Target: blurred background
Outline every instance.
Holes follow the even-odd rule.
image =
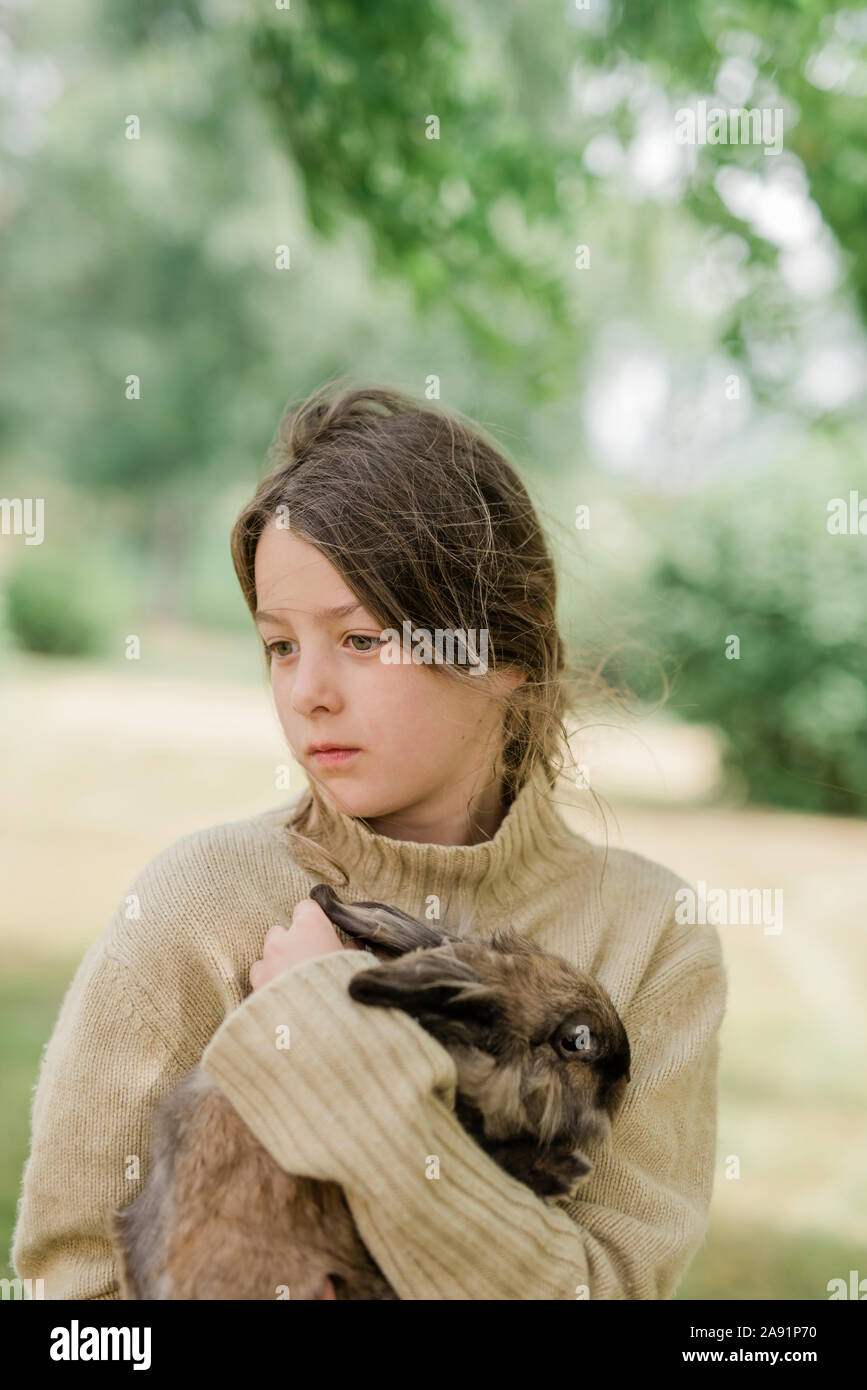
[[[710,1231],[678,1298],[826,1299],[829,1279],[867,1273],[867,1147],[864,1080],[867,866],[867,336],[867,11],[799,0],[523,6],[476,0],[256,7],[239,0],[71,0],[59,10],[7,0],[0,7],[0,359],[0,714],[3,980],[0,1166],[0,1254],[8,1255],[39,1058],[74,970],[143,865],[180,834],[274,806],[301,788],[269,699],[257,642],[229,560],[229,527],[256,485],[283,406],[336,376],[393,386],[475,417],[514,460],[537,503],[559,564],[561,625],[575,652],[607,652],[605,673],[633,691],[628,718],[582,711],[574,746],[593,792],[563,784],[562,812],[581,833],[633,849],[711,887],[784,889],[784,930],[721,925],[730,995],[723,1031],[717,1167]],[[678,111],[709,107],[782,112],[783,144],[678,143]],[[25,499],[43,499],[45,535],[28,544]]]

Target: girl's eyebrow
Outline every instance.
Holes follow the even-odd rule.
[[[346,617],[363,608],[362,603],[356,602],[329,608],[319,608],[313,611],[312,615],[316,620],[327,619],[337,619]],[[257,611],[255,615],[255,622],[264,621],[278,624],[284,620],[280,615],[264,611]]]

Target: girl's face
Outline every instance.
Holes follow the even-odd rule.
[[[294,756],[343,813],[370,819],[397,817],[401,838],[426,838],[426,832],[454,821],[455,812],[489,782],[491,761],[501,736],[501,712],[482,687],[492,677],[479,676],[479,691],[451,680],[425,664],[384,663],[380,657],[382,625],[363,607],[325,556],[315,547],[270,522],[259,539],[255,559],[257,625],[264,643],[271,648],[271,680],[279,719]],[[315,755],[311,745],[342,745],[357,750],[344,760],[330,761]],[[512,687],[522,679],[517,673],[502,678]]]

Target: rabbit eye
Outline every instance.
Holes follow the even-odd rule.
[[[595,1060],[597,1053],[596,1040],[591,1028],[592,1020],[587,1016],[579,1015],[568,1020],[559,1027],[550,1042],[560,1056],[586,1060]]]

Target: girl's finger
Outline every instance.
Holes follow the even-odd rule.
[[[330,920],[319,905],[313,899],[307,898],[298,902],[293,910],[293,923],[298,919],[308,920],[312,923],[330,923]]]

